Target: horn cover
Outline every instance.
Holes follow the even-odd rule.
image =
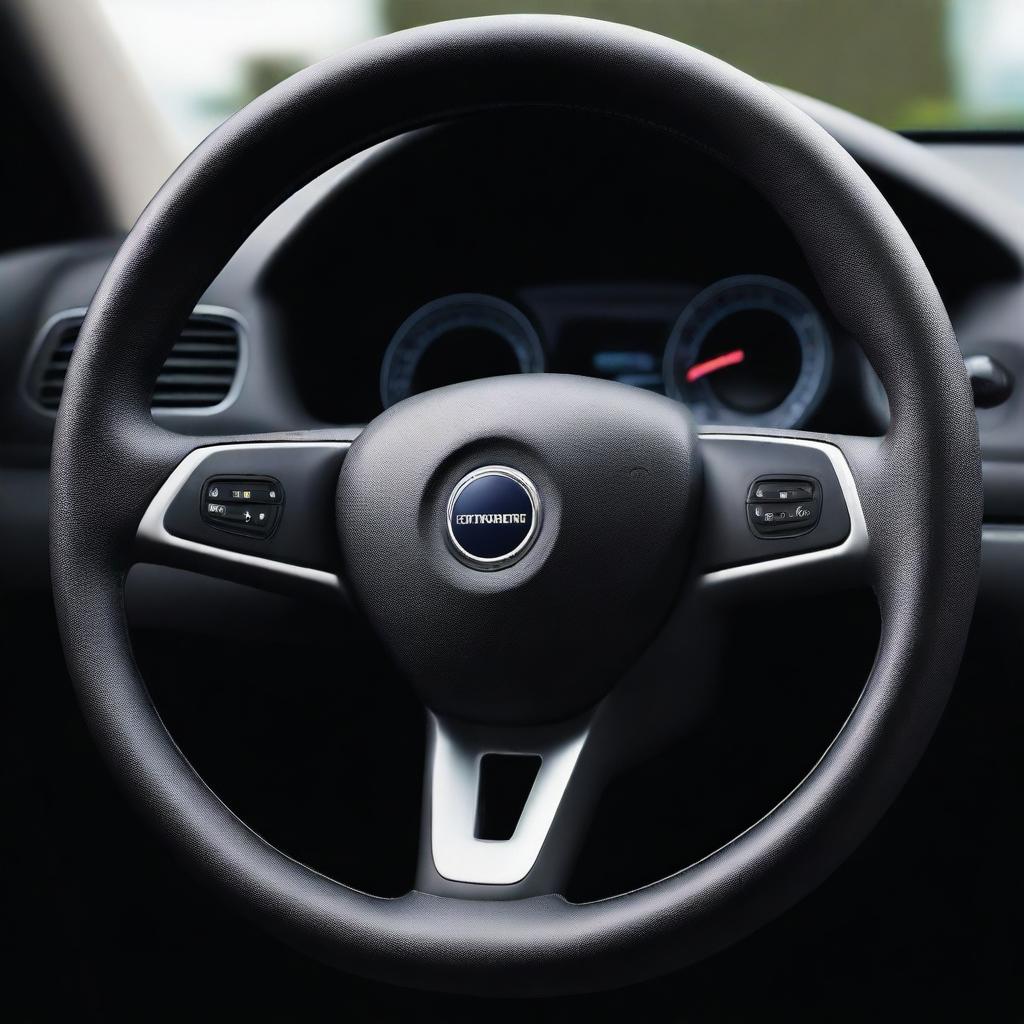
[[[596,702],[652,638],[667,614],[685,572],[700,483],[699,453],[694,425],[684,406],[660,396],[611,382],[561,375],[524,375],[476,381],[440,389],[400,402],[373,421],[353,444],[340,473],[337,502],[338,526],[347,578],[357,600],[401,667],[433,710],[481,722],[509,724],[549,721],[573,715]],[[453,540],[453,531],[495,561],[469,558]],[[513,550],[533,525],[528,547]],[[537,508],[521,496],[533,487]]]

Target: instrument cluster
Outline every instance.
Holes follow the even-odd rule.
[[[385,351],[380,370],[380,396],[385,408],[411,395],[459,381],[512,373],[563,372],[605,378],[663,393],[688,405],[698,422],[788,428],[803,426],[818,406],[829,384],[833,345],[823,317],[802,291],[776,277],[744,274],[719,280],[704,288],[670,285],[548,286],[522,290],[514,300],[478,292],[440,296],[417,309],[398,327]]]

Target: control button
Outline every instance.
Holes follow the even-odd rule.
[[[249,486],[250,498],[246,499],[256,503],[273,504],[280,504],[281,500],[281,490],[280,485],[263,482],[255,482]]]
[[[278,481],[265,479],[222,478],[208,481],[206,485],[205,494],[208,501],[271,504],[281,504],[283,499],[283,489]]]
[[[802,532],[816,524],[819,516],[820,503],[816,500],[801,502],[770,502],[760,503],[756,502],[748,504],[748,520],[756,533],[763,535],[794,531]]]
[[[273,527],[277,520],[279,510],[275,508],[258,507],[251,510],[252,517],[250,524],[253,529],[263,532],[269,532]]]
[[[815,481],[806,480],[764,479],[755,481],[751,486],[748,496],[748,501],[784,502],[809,501],[816,496]]]
[[[220,511],[213,513],[215,517],[222,522],[243,528],[254,533],[265,533],[270,531],[276,523],[279,509],[271,506],[239,505],[216,506]]]

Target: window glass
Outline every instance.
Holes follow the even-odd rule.
[[[241,105],[287,75],[344,47],[382,33],[449,18],[521,11],[585,15],[633,24],[669,35],[708,51],[767,81],[795,88],[895,129],[1024,129],[1024,0],[521,0],[517,3],[498,0],[100,0],[101,7],[155,100],[184,141],[191,146]]]

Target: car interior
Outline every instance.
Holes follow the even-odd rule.
[[[261,81],[249,101],[181,152],[116,30],[124,1],[12,0],[0,7],[0,108],[7,158],[0,162],[0,589],[6,669],[2,700],[4,1002],[12,1020],[129,1019],[592,1020],[1018,1020],[1023,1011],[1019,851],[1024,575],[1024,93],[1015,120],[947,127],[883,124],[731,62],[710,36],[666,38],[624,4],[385,4],[387,30]],[[924,47],[926,15],[901,12],[891,30]],[[964,3],[905,5],[969,23]],[[201,16],[172,4],[161,15],[201,32]]]

